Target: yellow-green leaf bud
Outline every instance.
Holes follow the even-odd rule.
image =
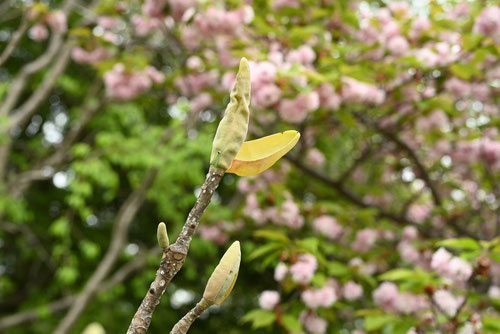
[[[169,239],[165,223],[161,222],[162,223],[159,223],[157,230],[157,238],[159,246],[164,250],[168,248],[169,246]]]
[[[84,328],[82,334],[104,334],[106,333],[105,330],[101,324],[97,322],[94,322],[89,324]]]
[[[231,291],[234,286],[238,275],[241,258],[240,244],[239,241],[235,241],[226,252],[213,272],[207,284],[203,297],[206,301],[212,304],[221,304]]]
[[[219,125],[213,143],[210,164],[216,168],[226,170],[230,167],[232,162],[239,151],[246,137],[248,128],[249,116],[250,91],[251,87],[250,68],[247,59],[243,57],[240,62],[239,71],[237,75],[235,83],[230,95],[230,101],[226,108],[224,116]]]

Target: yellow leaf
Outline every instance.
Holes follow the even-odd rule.
[[[233,161],[231,166],[225,173],[234,173],[241,176],[250,176],[259,174],[272,166],[277,161],[294,147],[300,138],[300,133],[294,130],[286,131],[243,143],[240,150]]]

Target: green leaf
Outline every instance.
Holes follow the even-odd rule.
[[[483,316],[482,319],[483,329],[485,333],[500,333],[500,319],[499,317],[489,316]]]
[[[284,327],[289,331],[293,333],[299,333],[303,331],[302,326],[298,318],[295,316],[288,314],[286,314],[282,316],[281,320],[283,324]]]
[[[381,329],[381,328],[397,319],[397,317],[393,315],[369,315],[371,316],[366,316],[364,320],[365,320],[364,326],[367,331],[372,331]]]
[[[439,241],[439,242],[435,244],[439,247],[443,247],[460,250],[479,250],[480,246],[478,242],[471,238],[453,238],[455,239],[450,239]]]
[[[304,250],[308,252],[315,253],[318,251],[319,244],[319,240],[316,238],[306,238],[308,239],[304,239],[297,242],[297,245]]]
[[[457,63],[450,66],[450,69],[453,74],[461,79],[469,81],[473,76],[479,76],[482,74],[481,73],[477,65],[478,64],[473,63],[465,64],[459,63]]]
[[[278,231],[266,230],[258,230],[254,232],[254,236],[260,238],[262,238],[274,241],[287,243],[289,242],[289,238],[283,233]]]
[[[241,320],[242,323],[248,323],[248,322],[252,323],[252,329],[256,329],[269,326],[275,322],[276,316],[274,312],[269,311],[260,309],[249,311]]]
[[[328,265],[328,272],[330,275],[339,277],[340,276],[344,276],[348,274],[349,272],[348,266],[340,262],[336,261],[330,261]]]
[[[411,279],[415,278],[416,273],[412,270],[406,269],[395,269],[387,272],[377,277],[381,280],[395,281]]]
[[[282,244],[276,243],[271,243],[263,245],[257,248],[246,257],[247,260],[250,261],[254,260],[267,254],[271,252],[282,248],[283,246]]]

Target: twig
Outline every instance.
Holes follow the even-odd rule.
[[[0,228],[5,231],[11,233],[21,233],[29,244],[34,247],[41,258],[51,269],[55,271],[56,267],[52,260],[50,255],[43,245],[42,243],[35,233],[25,224],[15,224],[15,223],[0,221]]]
[[[65,136],[63,141],[50,156],[43,160],[30,170],[18,175],[8,183],[8,188],[11,194],[15,198],[20,198],[24,193],[34,181],[47,179],[52,177],[57,172],[59,165],[67,160],[70,147],[73,145],[97,111],[101,109],[104,103],[102,99],[94,100],[102,87],[102,83],[98,79],[84,100],[89,102],[84,106],[81,114]],[[50,168],[49,172],[46,168]]]
[[[224,172],[220,170],[210,167],[207,177],[203,185],[196,201],[188,216],[182,230],[175,243],[165,251],[155,278],[142,302],[134,316],[128,329],[127,334],[142,334],[146,333],[151,321],[153,313],[168,285],[183,265],[189,249],[190,242],[203,214],[209,203],[223,176]]]
[[[55,33],[51,39],[50,43],[45,53],[32,62],[25,65],[13,81],[7,94],[0,108],[0,115],[8,115],[15,106],[19,98],[22,93],[29,78],[35,73],[47,66],[59,52],[63,43],[63,33]]]
[[[339,179],[342,180],[347,179],[356,169],[359,166],[371,156],[373,152],[373,150],[371,146],[367,146],[361,153],[358,158],[355,159],[350,167],[340,175]]]
[[[397,147],[406,153],[413,162],[418,171],[420,176],[430,190],[434,201],[437,206],[441,206],[442,202],[440,195],[434,183],[431,179],[426,169],[412,148],[411,148],[402,140],[398,136],[392,132],[386,129],[375,122],[369,119],[360,113],[352,113],[364,124],[370,126],[389,140],[396,144]]]
[[[421,225],[406,218],[387,211],[384,208],[371,204],[365,202],[360,198],[346,189],[342,182],[331,179],[327,176],[309,167],[297,159],[286,154],[285,158],[305,173],[316,179],[321,181],[336,190],[339,194],[350,202],[362,208],[371,208],[376,209],[378,217],[387,218],[402,226],[409,225],[415,226],[423,236],[430,236],[428,230],[423,228]]]
[[[146,264],[146,260],[149,254],[155,255],[160,252],[156,246],[155,248],[146,252],[142,252],[134,258],[134,260],[125,264],[119,269],[108,279],[100,285],[97,292],[103,292],[108,290],[121,283],[134,272],[142,268]],[[0,321],[0,330],[19,325],[24,324],[38,320],[40,316],[40,312],[36,309],[25,311],[1,318]],[[44,308],[49,310],[52,313],[60,312],[70,307],[74,303],[78,296],[79,295],[70,295],[45,305]]]
[[[93,274],[87,282],[82,292],[78,296],[66,315],[61,321],[53,333],[56,334],[65,334],[69,332],[80,315],[98,290],[102,281],[110,271],[115,263],[127,239],[128,228],[142,205],[145,199],[146,192],[154,181],[157,173],[157,169],[153,169],[147,173],[143,180],[141,185],[128,197],[121,207],[116,217],[112,233],[112,237],[110,245],[104,257]]]
[[[29,15],[25,14],[22,19],[21,23],[17,30],[15,31],[6,47],[5,48],[0,56],[0,66],[1,66],[5,63],[17,46],[21,40],[27,29],[29,25],[29,21],[28,16]]]
[[[35,112],[38,107],[47,97],[56,83],[59,77],[65,69],[70,59],[71,50],[72,46],[70,40],[59,50],[59,55],[46,75],[43,81],[36,91],[31,95],[27,101],[23,103],[20,107],[13,110],[8,126],[8,130],[21,125]]]
[[[197,318],[199,318],[204,311],[210,307],[210,304],[206,300],[202,298],[193,309],[192,309],[182,318],[178,321],[169,334],[186,334],[191,326]]]

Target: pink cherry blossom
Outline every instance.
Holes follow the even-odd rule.
[[[407,52],[409,48],[409,44],[407,40],[402,36],[395,36],[391,38],[390,38],[388,42],[387,43],[387,48],[391,53],[392,54],[396,56],[404,56]]]
[[[498,165],[500,161],[500,141],[494,141],[487,138],[481,141],[481,156],[490,164],[494,166]]]
[[[373,291],[373,299],[376,305],[381,307],[386,310],[396,310],[396,306],[398,301],[399,293],[397,286],[391,282],[383,282],[380,286]]]
[[[304,217],[300,213],[300,209],[296,203],[290,198],[287,198],[282,204],[282,205],[279,211],[277,208],[271,208],[268,212],[270,219],[275,223],[281,225],[287,226],[293,229],[299,229],[303,226],[304,222]]]
[[[394,37],[395,37],[401,34],[400,28],[397,22],[396,21],[391,19],[386,23],[382,26],[382,34],[383,40],[387,41]]]
[[[498,286],[490,286],[490,288],[488,290],[488,297],[494,299],[500,299],[500,287]]]
[[[136,33],[139,36],[145,36],[151,33],[151,32],[158,31],[159,28],[161,24],[159,20],[154,18],[149,18],[145,16],[137,15],[133,15],[131,19],[133,25]]]
[[[369,228],[364,228],[366,229],[362,229],[357,232],[356,237],[352,245],[351,244],[352,249],[361,253],[365,253],[371,249],[374,245],[377,240],[377,231],[374,230]]]
[[[481,146],[479,141],[461,141],[456,144],[455,148],[451,154],[453,161],[460,163],[471,163],[476,161],[479,159],[481,151]]]
[[[323,288],[317,289],[310,289],[306,290],[301,294],[301,298],[305,305],[310,308],[315,309],[319,307],[329,307],[335,303],[338,298],[334,287],[326,284]]]
[[[417,295],[405,292],[399,294],[396,304],[396,308],[397,312],[401,313],[406,314],[416,313],[429,310],[430,305],[427,296],[423,295]]]
[[[170,8],[170,14],[176,21],[180,21],[188,10],[193,9],[198,5],[199,1],[197,0],[168,0],[168,1]]]
[[[394,15],[398,15],[397,16],[405,17],[409,16],[410,7],[407,1],[395,1],[389,3],[388,6],[392,13],[393,11]]]
[[[311,65],[314,61],[316,58],[316,54],[312,48],[308,45],[303,45],[297,49],[289,52],[286,57],[286,61],[289,63],[294,64]]]
[[[416,50],[414,55],[421,63],[423,67],[430,68],[434,67],[440,62],[440,58],[438,54],[431,49],[429,48],[423,48]]]
[[[205,92],[198,95],[190,101],[190,108],[192,112],[198,113],[204,110],[210,106],[213,102],[212,95],[208,93]]]
[[[342,88],[342,99],[347,102],[360,103],[378,104],[382,103],[385,99],[385,92],[372,85],[362,82],[355,80],[355,79],[346,77],[343,81],[344,85]]]
[[[300,5],[300,1],[298,0],[273,0],[271,5],[272,9],[277,10],[278,10],[285,7],[296,8],[298,8]]]
[[[412,204],[408,209],[407,215],[411,220],[417,223],[421,223],[430,216],[432,208],[428,205],[424,204]]]
[[[129,100],[134,98],[148,90],[151,87],[152,83],[150,76],[146,73],[142,71],[126,71],[124,64],[118,63],[109,71],[104,74],[104,80],[106,88],[106,92],[108,96],[119,100]]]
[[[47,23],[54,32],[63,33],[67,31],[67,21],[66,14],[59,10],[55,11],[48,14],[46,19]]]
[[[82,64],[96,64],[103,60],[110,58],[111,54],[106,48],[102,47],[98,47],[92,50],[88,51],[80,47],[74,47],[72,50],[72,57],[75,62]]]
[[[326,333],[326,330],[328,325],[327,321],[319,317],[314,313],[312,312],[304,311],[300,314],[299,318],[300,320],[308,331],[313,334],[322,334]]]
[[[449,263],[447,270],[449,273],[449,278],[456,282],[464,282],[468,280],[471,276],[473,272],[473,268],[468,262],[458,257],[453,257]]]
[[[335,239],[339,237],[342,233],[342,226],[338,224],[336,220],[330,216],[324,215],[314,219],[313,226],[315,230],[331,239]]]
[[[331,84],[327,83],[323,83],[318,87],[317,91],[319,95],[320,103],[321,107],[326,110],[336,110],[340,107],[341,101],[341,96],[336,93],[334,88]]]
[[[166,5],[166,1],[160,0],[145,0],[143,5],[142,6],[142,13],[146,16],[158,18],[161,18],[164,14],[164,9]]]
[[[352,281],[349,281],[344,284],[343,289],[343,297],[349,301],[353,301],[359,299],[363,294],[363,287],[360,285]]]
[[[264,211],[260,209],[257,197],[255,193],[250,193],[247,197],[246,199],[245,206],[243,213],[245,216],[253,220],[254,220],[257,225],[261,225],[265,223],[267,216],[264,212]],[[249,191],[256,190],[254,189],[249,189]]]
[[[253,89],[260,84],[273,83],[276,79],[277,73],[277,69],[276,65],[271,62],[267,61],[256,63],[251,63],[252,79]]]
[[[418,236],[418,231],[416,227],[412,226],[407,226],[403,229],[402,238],[405,240],[410,241],[415,240]]]
[[[49,34],[48,29],[42,24],[38,23],[31,27],[28,33],[29,37],[33,40],[39,42],[43,41],[47,39]]]
[[[260,294],[259,299],[259,305],[262,309],[269,310],[273,310],[278,304],[280,300],[280,295],[277,291],[271,290],[265,290]]]
[[[104,29],[108,30],[112,30],[116,28],[120,23],[121,21],[119,18],[111,16],[100,16],[97,21],[98,25]]]
[[[445,89],[453,95],[454,97],[459,98],[464,98],[468,96],[471,92],[471,88],[469,83],[466,82],[455,77],[451,77],[453,78],[447,80],[444,85]]]
[[[276,267],[274,273],[274,279],[279,282],[283,281],[288,273],[289,270],[287,265],[284,263],[280,262]]]
[[[161,83],[164,81],[165,77],[165,75],[152,66],[148,66],[145,70],[145,74],[147,74],[151,79],[154,83]]]
[[[447,290],[438,290],[433,294],[433,299],[438,306],[440,310],[444,312],[447,316],[453,317],[456,313],[461,304],[460,298],[455,297],[452,293]]]
[[[440,276],[454,282],[458,283],[462,283],[468,280],[471,276],[473,272],[472,266],[466,261],[458,257],[455,257],[445,249],[441,247],[433,254],[431,262],[431,268],[437,272]]]
[[[298,261],[290,267],[290,273],[293,281],[302,284],[308,284],[311,280],[317,268],[317,260],[313,255],[309,254],[303,254],[299,256]]]
[[[204,64],[202,59],[198,56],[190,56],[186,61],[186,65],[189,69],[196,70],[201,70]]]
[[[281,98],[281,93],[282,95],[281,89],[277,86],[273,84],[265,84],[256,90],[252,92],[252,104],[257,108],[265,108],[270,107],[277,103]]]
[[[175,80],[176,87],[180,89],[181,93],[185,96],[189,96],[197,94],[206,88],[215,86],[218,80],[219,75],[215,69],[210,71],[201,73],[193,73],[189,74],[184,77],[180,77]]]
[[[453,255],[446,250],[445,248],[441,247],[434,253],[432,257],[431,268],[437,271],[440,271],[447,267]]]
[[[326,163],[326,159],[325,157],[321,151],[315,148],[313,148],[308,151],[306,158],[306,161],[310,164],[314,166],[322,166]]]
[[[430,20],[426,17],[422,16],[418,16],[420,17],[415,18],[412,23],[410,33],[409,33],[411,37],[415,38],[420,37],[422,33],[430,29],[431,28],[431,24]]]
[[[500,7],[496,6],[491,6],[483,9],[479,16],[478,16],[474,25],[474,32],[485,35],[490,37],[498,43],[500,43],[500,23],[498,19],[500,16]]]
[[[198,229],[201,238],[215,243],[218,245],[225,245],[229,240],[229,235],[224,232],[220,225],[216,224],[217,225],[201,225]]]
[[[420,254],[418,250],[410,243],[406,241],[401,241],[398,245],[397,249],[399,253],[401,258],[406,262],[415,264],[419,261],[420,257]]]

